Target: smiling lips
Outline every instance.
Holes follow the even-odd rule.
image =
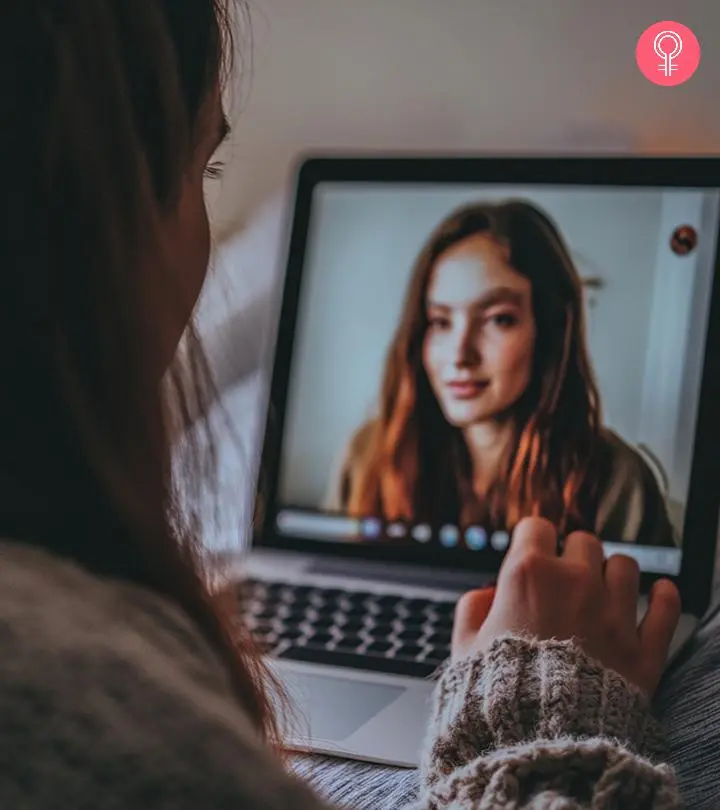
[[[489,384],[488,381],[459,381],[457,380],[446,383],[446,387],[454,398],[460,400],[466,400],[473,399],[482,394]]]

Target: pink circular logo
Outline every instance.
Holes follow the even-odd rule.
[[[636,58],[639,69],[648,80],[660,86],[677,86],[689,80],[697,70],[700,61],[701,51],[699,41],[689,28],[679,23],[671,21],[656,22],[645,30],[638,40],[636,51]]]

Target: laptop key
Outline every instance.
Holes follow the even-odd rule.
[[[328,630],[338,624],[332,615],[321,615],[317,618],[308,622],[312,627],[321,630]]]
[[[309,598],[310,595],[316,591],[316,588],[310,586],[290,585],[295,594],[297,598],[304,597]],[[287,582],[285,586],[287,587]]]
[[[391,609],[395,610],[399,604],[403,601],[401,597],[393,596],[378,596],[373,601],[380,609]]]
[[[396,651],[395,656],[401,658],[414,659],[419,656],[424,652],[424,648],[416,644],[407,644],[402,646]]]
[[[451,642],[451,632],[447,631],[438,631],[433,633],[426,639],[426,643],[430,646],[448,647]]]
[[[259,621],[265,621],[270,620],[276,618],[278,612],[274,605],[270,607],[265,607],[259,611],[254,614],[254,618]]]
[[[448,659],[451,655],[451,651],[450,647],[432,647],[427,653],[424,660],[438,660],[443,661]]]
[[[393,610],[385,608],[378,612],[374,613],[372,617],[375,622],[379,624],[388,624],[399,619],[399,614]]]
[[[423,613],[426,609],[434,603],[431,600],[414,598],[415,599],[407,599],[403,601],[404,606],[409,613],[419,615]]]
[[[364,606],[364,603],[368,600],[372,600],[377,597],[373,594],[368,592],[352,591],[347,591],[344,595],[347,599],[355,605]]]
[[[373,639],[380,640],[386,639],[394,633],[394,627],[390,624],[376,624],[368,630],[368,633]]]
[[[377,655],[383,655],[391,650],[394,646],[392,642],[388,641],[374,641],[366,647],[367,653]]]
[[[380,656],[362,655],[331,650],[307,644],[303,647],[291,646],[279,653],[278,658],[302,662],[366,671],[376,672],[421,678],[427,678],[434,674],[437,668],[434,663],[395,659]]]
[[[319,646],[324,646],[336,640],[331,633],[323,630],[317,631],[313,631],[311,630],[308,635],[309,643]]]
[[[423,627],[414,626],[412,627],[407,627],[395,635],[400,642],[418,642],[425,634]]]
[[[345,596],[346,596],[347,592],[343,590],[334,588],[323,588],[321,592],[326,600],[337,600]]]
[[[361,619],[369,615],[369,613],[366,607],[362,605],[354,605],[347,610],[341,612],[349,619]]]
[[[266,636],[277,631],[275,623],[267,621],[263,621],[261,622],[254,622],[251,626],[252,633],[256,636]]]
[[[357,637],[368,632],[370,625],[360,617],[348,618],[344,616],[344,622],[337,621],[336,629],[343,635],[349,637]]]
[[[288,641],[295,641],[305,635],[305,634],[300,627],[282,627],[278,632],[278,636],[282,639]]]
[[[355,643],[349,640],[341,639],[336,645],[334,649],[338,652],[357,655],[358,649],[362,643],[361,639],[356,639]]]
[[[442,616],[429,623],[434,631],[446,632],[451,633],[453,625],[453,616]]]

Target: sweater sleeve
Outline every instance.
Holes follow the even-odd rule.
[[[95,810],[328,810],[322,800],[266,750],[232,692],[226,671],[193,624],[175,606],[144,590],[106,582],[31,550],[4,549],[0,543],[0,716],[7,745],[0,745],[0,808],[47,810],[91,807]],[[681,807],[671,769],[658,763],[663,740],[642,696],[617,675],[602,668],[570,643],[537,642],[510,637],[496,641],[486,654],[447,668],[439,681],[423,767],[418,810],[674,810]]]
[[[671,767],[660,763],[665,749],[660,727],[651,716],[647,699],[619,675],[600,666],[571,642],[540,641],[510,636],[496,640],[485,654],[451,665],[444,670],[435,693],[434,708],[421,775],[420,798],[411,810],[460,810],[465,808],[523,810],[608,810],[621,807],[625,810],[676,810],[682,806]]]

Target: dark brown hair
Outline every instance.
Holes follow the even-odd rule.
[[[586,347],[580,279],[559,231],[547,215],[526,201],[510,201],[499,204],[472,204],[453,212],[439,225],[417,257],[401,320],[389,353],[381,392],[380,411],[364,463],[354,479],[349,498],[349,512],[360,515],[378,513],[390,519],[441,521],[481,521],[493,527],[511,529],[525,515],[548,517],[562,529],[593,528],[598,494],[598,465],[593,464],[601,442],[600,402]],[[531,281],[536,334],[532,378],[528,389],[513,410],[515,437],[497,479],[481,503],[473,496],[470,458],[460,431],[447,423],[432,391],[422,361],[422,347],[428,325],[426,294],[437,260],[453,246],[476,234],[487,234],[509,250],[509,265]]]
[[[191,503],[214,460],[211,440],[188,425],[202,425],[211,388],[207,366],[191,329],[182,354],[162,382],[160,314],[148,308],[148,286],[162,290],[167,309],[179,304],[178,279],[160,259],[149,266],[148,256],[159,256],[159,222],[177,203],[182,179],[197,144],[201,110],[227,74],[230,51],[230,9],[220,0],[5,0],[0,7],[0,86],[3,108],[0,148],[2,213],[0,233],[0,535],[33,544],[78,561],[93,572],[137,583],[173,600],[193,618],[227,663],[238,696],[257,726],[270,738],[275,731],[264,684],[266,675],[244,631],[210,594],[198,548],[198,519]],[[181,488],[174,477],[171,423],[185,433]]]

